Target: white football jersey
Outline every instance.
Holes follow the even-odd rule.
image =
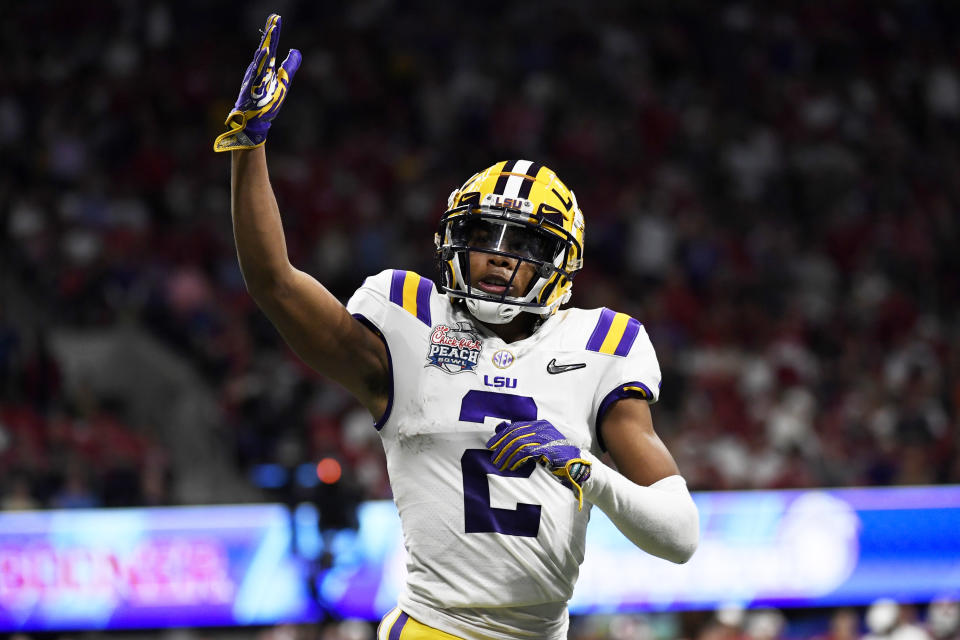
[[[595,429],[599,418],[616,399],[641,396],[652,402],[658,398],[661,375],[654,350],[642,325],[629,316],[606,309],[565,309],[548,319],[527,339],[507,344],[474,319],[466,309],[435,289],[433,282],[412,272],[389,270],[367,279],[346,305],[349,311],[385,339],[392,371],[392,388],[386,413],[376,425],[382,438],[394,500],[399,512],[408,559],[408,578],[399,600],[400,608],[421,622],[466,638],[566,638],[568,619],[566,604],[571,596],[583,557],[590,504],[579,512],[575,496],[539,465],[530,464],[514,472],[501,472],[493,466],[485,444],[501,421],[547,419],[575,445],[599,456],[604,448]]]

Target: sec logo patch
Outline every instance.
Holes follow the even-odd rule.
[[[511,352],[507,350],[497,350],[492,356],[492,362],[497,368],[504,369],[510,366],[514,362],[515,358]]]

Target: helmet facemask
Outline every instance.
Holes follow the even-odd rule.
[[[569,297],[569,293],[549,301],[551,292],[559,286],[568,288],[574,274],[563,268],[570,263],[572,251],[581,252],[578,241],[562,228],[552,226],[542,220],[533,222],[530,215],[511,208],[467,205],[450,210],[442,217],[436,240],[444,290],[452,296],[464,299],[469,311],[482,322],[497,324],[508,323],[523,310],[548,317]],[[471,256],[477,253],[508,258],[510,278],[475,283],[471,270]],[[517,290],[517,278],[524,269],[532,273],[523,291]]]

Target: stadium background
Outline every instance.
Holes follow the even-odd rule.
[[[371,0],[362,2],[16,3],[6,7],[0,30],[4,76],[0,107],[0,502],[3,510],[231,503],[302,498],[256,486],[256,469],[336,458],[344,465],[336,496],[317,497],[330,522],[351,516],[337,505],[389,495],[380,445],[366,415],[342,390],[312,374],[292,356],[245,292],[230,239],[228,158],[211,153],[267,13],[285,17],[280,49],[300,47],[305,59],[270,137],[268,155],[293,260],[345,300],[365,276],[393,266],[432,275],[432,236],[448,192],[472,172],[503,158],[526,157],[546,162],[574,188],[587,218],[586,267],[575,283],[574,305],[614,307],[642,319],[658,351],[665,381],[653,419],[693,490],[960,484],[960,340],[956,299],[960,288],[960,47],[960,7],[950,2],[915,1],[807,3],[754,2],[442,3]],[[365,628],[318,627],[168,632],[171,637],[364,637]],[[629,637],[649,619],[575,619],[571,638]],[[676,615],[673,625],[685,637],[726,637],[711,611]],[[781,636],[825,631],[833,611],[786,611]],[[907,609],[924,623],[925,606]]]

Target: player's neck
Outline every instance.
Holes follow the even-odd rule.
[[[488,330],[492,332],[505,342],[510,343],[525,339],[531,336],[539,323],[539,319],[536,315],[528,313],[521,313],[508,323],[500,324],[482,323]]]

